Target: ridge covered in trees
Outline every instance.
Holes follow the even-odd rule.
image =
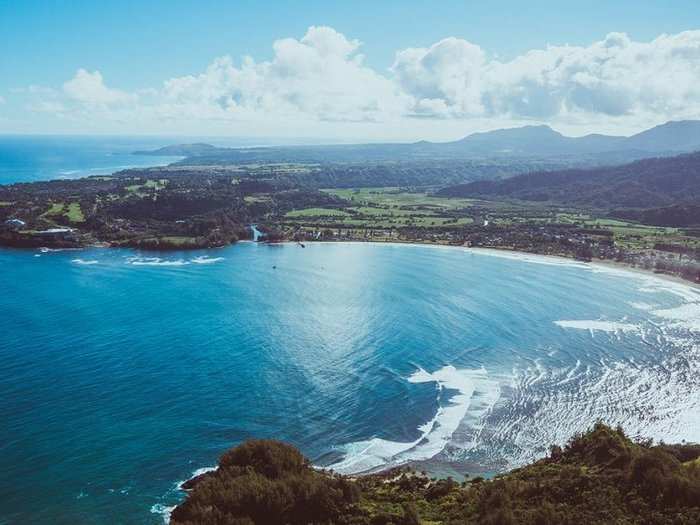
[[[559,524],[604,523],[627,524],[700,524],[700,445],[654,445],[649,441],[632,441],[620,428],[614,429],[600,423],[588,432],[574,436],[565,447],[552,446],[548,457],[490,480],[475,478],[459,483],[451,479],[437,480],[405,468],[378,474],[353,478],[314,469],[295,447],[277,441],[261,440],[249,441],[229,451],[222,456],[217,470],[190,480],[184,487],[189,492],[185,501],[174,510],[171,520],[172,525],[333,524],[379,525],[456,524]]]
[[[573,206],[613,210],[613,215],[625,218],[640,218],[649,224],[677,226],[690,226],[700,223],[700,216],[694,213],[700,198],[700,152],[668,158],[650,158],[624,165],[598,168],[552,171],[524,174],[500,181],[484,180],[447,187],[437,192],[437,196],[446,197],[497,199],[506,198],[527,201],[549,202]],[[653,210],[642,214],[638,209]]]

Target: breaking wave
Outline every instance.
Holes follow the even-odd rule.
[[[192,264],[204,265],[217,263],[226,259],[223,257],[218,257],[198,256],[191,259],[165,259],[158,257],[149,257],[137,256],[127,258],[127,263],[134,266],[169,266],[173,267],[184,266]]]
[[[614,332],[637,331],[640,329],[638,325],[623,322],[596,320],[560,320],[553,323],[563,328],[580,329],[594,331]]]
[[[95,260],[85,260],[80,258],[76,258],[71,261],[72,263],[80,265],[94,265],[99,264],[99,261]]]
[[[379,467],[396,466],[412,461],[430,459],[440,453],[447,445],[460,424],[468,415],[477,420],[481,420],[488,412],[499,397],[499,384],[497,380],[490,377],[485,369],[471,370],[459,370],[452,366],[446,366],[432,373],[420,369],[406,379],[411,383],[435,383],[436,387],[438,407],[434,417],[419,427],[420,436],[412,442],[400,442],[377,438],[348,444],[340,448],[346,454],[342,460],[327,467],[342,473],[354,473],[370,471]]]
[[[557,356],[555,350],[540,358],[516,360],[509,375],[495,369],[458,369],[450,365],[431,373],[420,369],[406,379],[411,383],[436,383],[438,409],[433,418],[420,426],[417,440],[405,442],[376,438],[340,446],[344,458],[328,467],[342,473],[368,472],[428,459],[476,466],[483,471],[501,471],[520,466],[544,456],[551,444],[564,444],[573,434],[584,431],[600,420],[612,425],[621,425],[632,437],[647,437],[668,442],[700,442],[700,323],[700,290],[654,277],[625,272],[626,277],[633,275],[641,282],[638,291],[649,295],[649,300],[628,303],[643,313],[643,318],[611,320],[602,319],[560,320],[553,322],[564,329],[589,331],[592,345],[578,356]],[[666,293],[682,300],[680,305],[668,306],[668,296],[653,296]],[[585,266],[596,272],[617,273],[621,270]],[[632,351],[610,352],[612,347],[623,344]]]

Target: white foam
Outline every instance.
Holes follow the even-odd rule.
[[[498,398],[499,386],[498,381],[489,377],[485,369],[471,370],[467,369],[459,370],[452,366],[446,366],[432,373],[420,369],[406,379],[411,383],[435,383],[438,393],[439,407],[434,417],[419,427],[420,435],[414,442],[398,442],[377,438],[348,444],[341,448],[345,453],[344,459],[330,466],[333,470],[343,473],[355,473],[368,471],[379,467],[400,465],[410,461],[429,459],[434,457],[445,449],[456,430],[467,415],[477,392],[484,394],[473,409],[482,416]],[[457,391],[446,400],[442,400],[444,390]],[[490,400],[484,404],[485,399]]]
[[[670,349],[657,365],[646,362],[601,360],[595,367],[583,371],[579,362],[567,369],[548,369],[544,379],[533,385],[531,376],[539,376],[541,372],[531,368],[518,371],[514,392],[489,421],[490,442],[480,442],[479,451],[485,457],[508,461],[508,468],[513,468],[542,457],[548,444],[565,444],[574,433],[584,431],[600,420],[612,426],[621,425],[630,436],[641,436],[669,442],[700,441],[700,347],[687,340],[682,340],[683,348]]]
[[[188,479],[180,481],[175,485],[178,490],[183,490],[182,487],[186,482],[194,478],[207,473],[212,472],[217,470],[217,466],[212,466],[208,467],[204,467],[194,470]]]
[[[218,257],[198,256],[188,260],[182,259],[165,259],[158,257],[151,257],[136,256],[127,258],[127,263],[134,266],[184,266],[192,264],[204,265],[213,264],[224,260],[224,257]]]
[[[94,265],[99,264],[99,261],[95,260],[85,260],[80,258],[76,258],[71,261],[75,264],[84,265]]]
[[[162,504],[155,504],[151,507],[150,512],[154,514],[158,514],[162,517],[163,521],[166,525],[170,523],[170,517],[172,513],[176,506],[166,506]]]
[[[188,264],[188,262],[181,259],[173,260],[165,260],[158,257],[133,257],[128,259],[128,263],[135,266],[183,266]]]
[[[647,311],[651,310],[655,307],[654,306],[650,304],[641,302],[629,302],[628,304],[634,308],[637,309]]]
[[[211,264],[219,262],[224,260],[224,257],[216,257],[198,256],[191,260],[192,263],[197,264]]]
[[[636,331],[640,331],[640,326],[633,324],[613,321],[595,320],[558,320],[553,323],[563,328],[579,329],[597,331],[614,332],[623,331],[621,332]]]
[[[653,315],[667,319],[675,322],[672,326],[677,327],[686,328],[694,332],[700,332],[700,303],[696,302],[691,303],[687,303],[677,307],[656,310],[652,311]]]

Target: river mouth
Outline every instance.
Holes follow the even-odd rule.
[[[74,522],[89,514],[99,520],[126,515],[130,522],[152,522],[151,508],[168,508],[183,497],[176,484],[198,469],[214,465],[222,451],[250,437],[271,437],[293,442],[318,465],[351,474],[412,463],[437,474],[501,472],[542,456],[552,443],[561,443],[599,419],[623,426],[628,433],[670,441],[700,441],[698,318],[700,295],[690,287],[628,272],[607,271],[578,262],[481,253],[462,249],[396,245],[316,243],[269,246],[259,243],[243,243],[223,249],[155,254],[116,249],[55,252],[0,250],[0,296],[3,364],[10,372],[0,379],[0,416],[9,423],[0,430],[6,446],[0,463],[7,473],[10,515],[40,522],[47,514],[32,514],[32,507]],[[26,494],[41,494],[42,501],[33,507]]]

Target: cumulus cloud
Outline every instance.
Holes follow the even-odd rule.
[[[403,89],[415,98],[414,114],[441,117],[457,117],[492,116],[546,120],[563,117],[587,115],[592,118],[619,117],[639,115],[657,115],[660,119],[700,116],[700,31],[689,31],[675,35],[663,35],[647,43],[634,42],[624,33],[611,33],[604,39],[589,46],[551,46],[542,50],[532,50],[507,62],[486,59],[482,49],[466,41],[452,38],[441,41],[429,48],[411,49],[398,53],[392,70]]]
[[[100,71],[89,72],[84,69],[79,69],[73,78],[63,84],[63,90],[68,98],[88,106],[107,106],[126,103],[134,101],[136,96],[119,90],[110,88],[105,85]]]
[[[587,46],[552,46],[528,51],[506,62],[492,57],[477,44],[455,37],[446,38],[426,48],[410,48],[397,51],[392,67],[382,73],[366,65],[360,43],[328,27],[310,27],[303,37],[275,40],[272,59],[263,62],[247,56],[237,61],[229,55],[215,59],[199,74],[172,78],[155,87],[131,93],[109,86],[100,72],[81,69],[59,89],[31,87],[26,91],[36,98],[30,108],[62,115],[130,121],[136,117],[154,122],[246,122],[286,120],[290,122],[397,122],[406,117],[460,121],[520,122],[532,120],[551,123],[576,122],[593,131],[610,122],[626,122],[630,128],[677,118],[700,118],[700,30],[660,36],[650,42],[635,42],[623,33],[613,33]]]
[[[363,64],[364,56],[358,53],[360,42],[350,40],[330,27],[311,27],[301,40],[289,38],[276,41],[273,46],[274,54],[272,60],[256,63],[252,57],[245,57],[237,67],[231,57],[218,58],[200,75],[175,78],[165,82],[161,91],[163,104],[159,109],[162,117],[186,114],[194,116],[205,115],[214,118],[250,117],[256,114],[289,117],[307,117],[322,120],[356,121],[361,120],[380,120],[388,115],[404,112],[411,100],[391,81]]]

